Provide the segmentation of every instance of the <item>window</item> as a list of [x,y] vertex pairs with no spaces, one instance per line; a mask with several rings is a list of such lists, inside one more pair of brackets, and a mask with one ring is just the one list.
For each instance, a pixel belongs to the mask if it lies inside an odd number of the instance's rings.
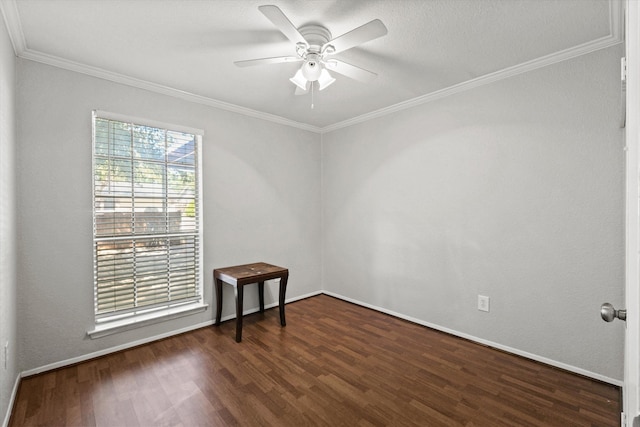
[[180,307],[202,302],[201,258],[200,149],[202,131],[167,125],[96,111],[93,116],[93,162],[94,298],[96,323],[119,321],[138,322],[140,318]]

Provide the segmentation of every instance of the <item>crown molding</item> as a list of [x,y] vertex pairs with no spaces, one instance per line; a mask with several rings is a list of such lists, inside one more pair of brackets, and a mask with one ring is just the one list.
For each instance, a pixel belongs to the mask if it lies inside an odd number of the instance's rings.
[[554,64],[616,45],[624,42],[624,9],[620,0],[609,0],[610,24],[610,34],[601,38],[588,42],[529,61],[488,74],[439,90],[368,113],[337,123],[323,127],[320,132],[326,133],[347,127],[440,99],[465,91]]
[[295,121],[279,116],[255,110],[207,97],[144,80],[75,62],[58,57],[27,49],[17,56],[21,58],[76,72],[125,85],[141,89],[216,108],[296,128],[317,133],[321,133],[321,128],[311,125]]
[[0,12],[2,13],[13,48],[16,56],[20,56],[20,54],[26,50],[26,43],[19,16],[16,0],[0,0]]
[[450,96],[468,90],[580,56],[624,42],[624,9],[622,0],[609,0],[609,26],[610,34],[604,37],[485,75],[430,93],[327,126],[321,127],[295,121],[279,116],[255,110],[162,85],[68,60],[29,49],[23,33],[16,0],[0,0],[0,7],[16,56],[26,59],[69,70],[126,85],[204,105],[320,134],[327,133]]
[[609,36],[619,41],[620,42],[624,42],[625,38],[625,13],[624,0],[609,0],[610,31],[610,35]]
[[3,16],[15,54],[21,58],[80,73],[129,86],[138,88],[231,112],[280,124],[320,134],[322,128],[308,124],[299,122],[275,115],[251,109],[233,104],[144,80],[113,72],[29,49],[26,42],[22,28],[18,10],[16,0],[0,0],[0,11]]

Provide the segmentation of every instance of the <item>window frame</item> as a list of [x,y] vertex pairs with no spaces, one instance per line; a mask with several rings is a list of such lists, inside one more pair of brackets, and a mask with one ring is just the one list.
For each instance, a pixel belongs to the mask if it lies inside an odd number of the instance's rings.
[[[93,110],[91,119],[92,129],[92,213],[94,224],[92,235],[92,251],[94,272],[93,285],[93,302],[94,328],[86,333],[92,338],[96,338],[131,329],[192,314],[206,310],[209,305],[204,303],[203,236],[202,159],[202,144],[204,131],[200,129],[121,114],[97,110]],[[169,301],[159,305],[144,306],[120,311],[109,314],[99,314],[97,308],[97,283],[96,270],[97,266],[96,243],[100,238],[96,235],[95,223],[96,209],[96,190],[95,186],[96,172],[96,131],[95,127],[96,119],[103,119],[123,122],[129,124],[162,129],[166,131],[185,133],[194,135],[196,159],[195,165],[196,193],[198,209],[196,209],[196,224],[197,228],[196,237],[197,264],[196,266],[197,296],[186,300],[173,302]],[[132,238],[136,238],[135,234],[131,234]],[[172,234],[167,230],[166,235]]]

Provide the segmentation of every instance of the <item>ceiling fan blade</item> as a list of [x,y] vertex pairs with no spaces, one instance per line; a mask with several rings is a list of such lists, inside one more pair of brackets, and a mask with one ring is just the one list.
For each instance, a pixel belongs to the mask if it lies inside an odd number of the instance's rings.
[[286,56],[288,57],[275,57],[247,60],[235,61],[234,64],[239,67],[244,67],[260,65],[272,64],[292,62],[298,62],[303,60],[298,57]]
[[295,44],[301,43],[308,47],[307,42],[297,29],[285,15],[281,10],[281,9],[274,5],[263,5],[258,7],[261,12],[290,40]]
[[326,67],[330,70],[364,83],[368,83],[374,80],[377,76],[377,74],[373,72],[367,70],[347,63],[343,61],[331,59],[332,60],[326,61]]
[[382,36],[386,35],[388,31],[385,25],[379,19],[375,19],[340,36],[328,42],[323,46],[323,50],[330,45],[336,49],[333,53],[341,52]]

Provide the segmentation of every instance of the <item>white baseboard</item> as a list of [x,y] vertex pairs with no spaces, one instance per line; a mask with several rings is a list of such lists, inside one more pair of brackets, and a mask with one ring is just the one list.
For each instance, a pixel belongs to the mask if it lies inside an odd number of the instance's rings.
[[[95,352],[49,364],[36,368],[24,371],[20,375],[20,377],[26,377],[42,373],[48,371],[83,362],[92,359],[155,341],[166,338],[193,330],[212,325],[215,321],[211,320],[206,322],[201,323],[175,330],[162,334],[127,343]],[[285,300],[286,304],[322,294],[321,290],[292,298]],[[251,314],[259,311],[259,307],[244,310],[243,314]],[[221,321],[230,320],[236,318],[235,314],[232,314],[222,317]],[[279,304],[275,302],[265,305],[265,309],[275,307]]]
[[127,343],[113,347],[86,354],[76,357],[49,364],[36,368],[28,370],[22,372],[21,376],[26,377],[42,373],[48,371],[83,362],[92,359],[148,343],[193,330],[208,326],[213,324],[213,321],[209,321],[172,331],[162,334]]
[[[552,366],[587,377],[617,386],[622,387],[623,381],[608,377],[538,355],[493,342],[409,316],[328,291],[318,291],[287,299],[286,304],[322,294],[324,294],[361,306],[418,324],[481,344]],[[22,372],[16,381],[12,397],[11,406],[19,383],[19,378],[29,376],[75,364],[123,350],[169,337],[193,330],[212,325],[212,320],[176,330],[91,353],[57,362]],[[257,312],[260,308],[256,307],[244,311],[245,315]],[[236,314],[230,314],[220,319],[224,321],[234,319]],[[265,305],[265,309],[275,307],[279,304],[276,302]],[[5,419],[5,426],[7,425],[10,414]]]
[[21,378],[21,374],[18,374],[14,383],[14,386],[9,400],[7,409],[4,420],[2,426],[4,427],[8,427],[12,412],[17,394],[17,393]]
[[620,387],[623,387],[623,381],[608,377],[570,365],[544,357],[483,339],[444,327],[383,308],[366,303],[325,290],[321,293],[361,306],[377,311],[446,333],[497,349],[526,358],[552,366],[590,378]]

